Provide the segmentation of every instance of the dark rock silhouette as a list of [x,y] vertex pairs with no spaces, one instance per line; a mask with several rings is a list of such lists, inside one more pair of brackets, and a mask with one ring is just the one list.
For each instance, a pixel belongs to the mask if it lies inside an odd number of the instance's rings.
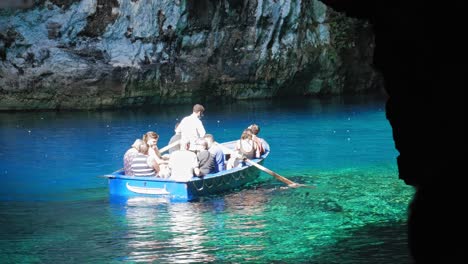
[[[419,1],[405,1],[321,0],[327,5],[350,16],[369,20],[374,27],[375,39],[374,65],[383,75],[388,98],[386,109],[387,118],[392,126],[395,145],[400,154],[397,159],[400,178],[407,184],[415,187],[416,193],[409,207],[408,228],[408,240],[410,252],[415,263],[468,263],[466,249],[466,218],[462,216],[466,207],[462,200],[462,184],[461,167],[464,159],[465,121],[463,81],[462,46],[460,39],[463,16],[459,14],[463,9],[454,5],[434,5],[424,4]],[[439,38],[434,35],[441,32],[448,37]]]

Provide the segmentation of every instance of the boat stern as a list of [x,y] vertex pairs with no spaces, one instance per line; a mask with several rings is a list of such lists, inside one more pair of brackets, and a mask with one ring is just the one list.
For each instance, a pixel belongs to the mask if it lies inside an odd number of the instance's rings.
[[168,198],[172,201],[189,201],[195,199],[189,193],[187,189],[187,183],[174,181],[152,177],[141,177],[118,175],[113,174],[108,176],[109,190],[110,195],[127,197],[140,196],[161,197]]

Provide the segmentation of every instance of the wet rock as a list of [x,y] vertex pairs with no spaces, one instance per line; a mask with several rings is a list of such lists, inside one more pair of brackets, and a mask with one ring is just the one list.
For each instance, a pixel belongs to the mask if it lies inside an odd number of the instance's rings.
[[61,24],[57,22],[49,22],[46,27],[47,27],[48,33],[48,38],[51,39],[56,39],[61,37],[61,31],[60,33]]
[[60,7],[64,10],[68,9],[72,5],[81,1],[79,0],[47,0],[52,4],[53,4],[58,7]]
[[332,11],[318,1],[187,1],[183,4],[178,1],[103,1],[54,0],[36,2],[35,7],[21,12],[0,14],[0,74],[0,110],[15,109],[90,109],[124,107],[143,104],[169,104],[202,100],[265,98],[288,95],[317,96],[368,91],[379,88],[379,76],[371,69],[373,36],[365,22],[346,18]]
[[97,0],[97,4],[96,4],[94,13],[87,17],[87,23],[84,29],[79,34],[80,36],[95,37],[101,36],[109,25],[114,23],[117,18],[118,14],[114,9],[119,7],[119,2],[116,0]]

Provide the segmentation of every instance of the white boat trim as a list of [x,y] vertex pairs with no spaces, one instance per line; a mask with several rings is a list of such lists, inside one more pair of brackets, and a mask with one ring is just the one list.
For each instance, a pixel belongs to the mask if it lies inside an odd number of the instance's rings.
[[141,194],[146,194],[163,195],[167,195],[171,193],[167,191],[166,186],[165,184],[164,187],[165,188],[156,188],[142,187],[130,186],[128,182],[126,184],[127,189],[130,191]]

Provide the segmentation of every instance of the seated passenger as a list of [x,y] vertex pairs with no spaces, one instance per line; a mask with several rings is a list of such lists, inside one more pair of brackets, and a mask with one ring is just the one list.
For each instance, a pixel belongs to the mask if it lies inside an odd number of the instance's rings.
[[227,166],[227,170],[238,166],[240,162],[243,158],[251,159],[260,157],[259,149],[257,145],[252,138],[252,133],[250,129],[245,129],[241,135],[241,139],[236,142],[235,151],[228,161]]
[[258,146],[254,140],[253,139],[253,134],[251,130],[249,129],[245,129],[241,135],[241,139],[236,142],[235,150],[237,150],[242,155],[246,158],[251,159],[260,157],[260,150]]
[[208,144],[208,151],[214,156],[215,162],[215,169],[214,173],[222,171],[226,169],[225,166],[225,155],[222,150],[215,141],[215,140],[212,134],[206,134],[204,137],[206,141]]
[[139,139],[136,139],[132,145],[130,149],[128,149],[124,155],[123,159],[124,165],[124,171],[125,175],[132,176],[133,176],[133,173],[131,169],[131,164],[133,159],[138,153],[139,146],[142,144],[144,144],[143,140]]
[[148,151],[149,147],[145,144],[141,144],[138,149],[138,153],[133,159],[131,163],[131,169],[134,177],[135,176],[156,176],[160,169],[160,168],[157,162],[152,157],[148,155]]
[[208,144],[206,140],[202,138],[201,138],[197,140],[197,144],[199,149],[197,154],[197,158],[199,163],[199,168],[202,176],[211,173],[215,173],[215,158],[208,150]]
[[166,163],[167,163],[168,158],[164,157],[161,155],[157,146],[157,141],[158,143],[159,136],[156,132],[150,131],[143,135],[143,140],[149,147],[149,151],[148,155],[152,156],[158,163],[160,165]]
[[262,155],[270,151],[269,146],[267,142],[262,138],[258,137],[258,133],[260,132],[260,128],[257,124],[253,124],[248,127],[252,132],[252,138],[256,143],[259,148],[260,152],[260,155]]
[[162,156],[157,146],[157,141],[158,143],[159,136],[156,132],[150,131],[143,135],[143,140],[149,147],[148,155],[152,157],[158,164],[161,169],[159,176],[165,178],[169,175],[167,175],[168,169],[168,161],[169,157],[167,156]]
[[185,181],[190,180],[194,176],[200,176],[200,171],[198,162],[197,157],[195,153],[191,151],[189,151],[190,147],[190,141],[182,139],[180,145],[181,149],[172,153],[169,160],[169,167],[171,171],[171,175],[170,178],[179,181]]

